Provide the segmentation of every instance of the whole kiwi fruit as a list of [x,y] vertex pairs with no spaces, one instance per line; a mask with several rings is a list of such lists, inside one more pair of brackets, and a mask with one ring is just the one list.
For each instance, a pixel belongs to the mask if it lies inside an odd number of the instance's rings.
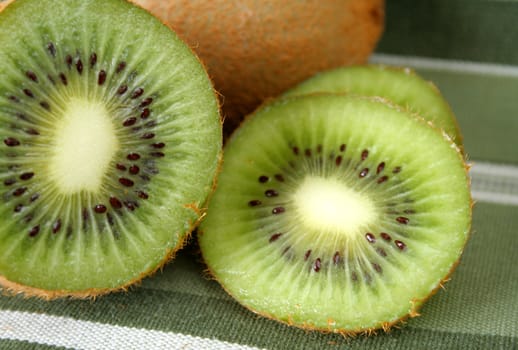
[[160,18],[174,29],[198,54],[206,66],[218,92],[222,95],[222,108],[225,119],[225,129],[230,131],[239,124],[242,118],[266,99],[277,96],[283,91],[319,71],[337,66],[364,63],[374,48],[383,30],[384,18],[384,0],[336,0],[330,1],[308,0],[288,0],[284,1],[270,0],[132,0]]
[[471,220],[471,202],[469,179],[463,156],[456,144],[444,133],[427,122],[379,98],[326,94],[315,94],[279,99],[264,105],[247,118],[228,140],[225,147],[225,160],[205,218],[197,231],[201,252],[210,272],[237,301],[258,314],[301,328],[346,334],[369,333],[377,329],[388,329],[408,317],[418,316],[421,304],[443,284],[457,264],[469,235]]
[[194,53],[174,32],[145,10],[125,0],[15,0],[0,12],[0,229],[0,285],[4,291],[48,298],[65,296],[90,297],[126,288],[155,271],[175,255],[204,214],[207,199],[213,188],[221,156],[222,134],[218,101],[209,77]]

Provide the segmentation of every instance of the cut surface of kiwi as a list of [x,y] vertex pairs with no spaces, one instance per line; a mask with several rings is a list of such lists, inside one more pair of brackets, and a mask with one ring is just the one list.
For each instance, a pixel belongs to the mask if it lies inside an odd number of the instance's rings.
[[428,121],[432,122],[436,127],[445,131],[462,150],[463,140],[458,123],[449,105],[437,87],[431,82],[424,79],[413,70],[409,68],[397,67],[380,64],[369,64],[337,68],[321,72],[303,82],[286,92],[283,96],[292,96],[304,94],[323,92],[336,93],[349,93],[368,96],[377,96],[385,98],[411,112],[416,113]]
[[0,183],[2,198],[0,209],[0,284],[7,290],[50,298],[64,295],[91,296],[126,287],[156,270],[173,255],[202,216],[207,198],[212,189],[221,151],[221,126],[218,103],[208,76],[195,55],[172,31],[143,9],[122,0],[15,0],[0,13],[0,131],[2,143],[0,147]]
[[404,110],[390,106],[379,99],[339,95],[308,95],[301,97],[281,99],[263,107],[250,116],[232,136],[225,147],[225,160],[207,214],[198,231],[201,252],[209,270],[228,292],[246,307],[260,314],[298,327],[349,334],[381,328],[386,329],[408,316],[414,316],[422,302],[436,290],[456,266],[468,236],[471,219],[471,200],[466,167],[462,156],[453,142],[422,120],[410,117]]

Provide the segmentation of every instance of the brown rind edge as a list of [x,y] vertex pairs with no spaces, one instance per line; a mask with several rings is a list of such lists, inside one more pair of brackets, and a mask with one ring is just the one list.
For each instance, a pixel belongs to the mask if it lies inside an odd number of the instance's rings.
[[[217,279],[216,275],[210,267],[205,263],[204,273],[206,278],[211,280],[215,280],[229,296],[246,309],[255,314],[291,327],[299,328],[308,331],[313,331],[325,334],[338,334],[346,338],[353,338],[357,336],[367,336],[376,335],[380,330],[387,334],[394,328],[400,328],[408,319],[417,317],[421,315],[419,311],[422,305],[427,301],[441,289],[445,289],[444,285],[451,280],[451,276],[460,262],[466,245],[469,240],[472,233],[472,210],[475,203],[470,193],[470,220],[464,245],[457,260],[453,263],[447,274],[442,278],[434,289],[423,299],[419,299],[411,300],[411,308],[409,313],[396,320],[379,323],[377,326],[357,329],[337,329],[331,327],[333,320],[329,319],[327,328],[317,327],[311,323],[295,324],[294,322],[281,320],[271,314],[254,309],[242,303]],[[466,156],[459,146],[442,130],[434,126],[431,122],[426,120],[417,114],[412,113],[400,106],[395,104],[388,100],[380,97],[363,96],[344,93],[312,93],[314,94],[276,98],[266,101],[253,112],[245,117],[237,129],[230,135],[229,140],[237,133],[242,125],[249,119],[254,117],[256,113],[281,100],[302,99],[306,96],[317,95],[328,95],[351,96],[355,98],[378,101],[396,110],[403,112],[412,116],[419,122],[427,125],[443,137],[443,138],[455,151],[464,166],[468,190],[471,188],[471,180],[469,174],[471,166],[466,160]],[[203,258],[203,254],[200,248],[199,252],[203,262],[207,261]],[[202,231],[198,230],[198,236],[203,235]]]

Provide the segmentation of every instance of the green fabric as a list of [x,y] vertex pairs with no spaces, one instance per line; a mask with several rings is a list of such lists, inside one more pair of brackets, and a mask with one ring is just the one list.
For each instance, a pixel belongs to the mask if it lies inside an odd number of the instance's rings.
[[[447,284],[423,306],[420,317],[413,318],[388,333],[350,338],[295,329],[255,315],[234,302],[215,281],[208,278],[194,241],[160,272],[124,293],[111,294],[94,300],[60,300],[48,302],[20,297],[0,296],[0,319],[6,310],[28,312],[32,315],[49,315],[110,325],[183,334],[261,348],[276,349],[518,349],[518,343],[518,131],[518,25],[518,2],[490,0],[428,0],[419,2],[408,0],[387,0],[387,28],[374,61],[410,63],[424,76],[432,80],[441,88],[457,116],[464,136],[467,153],[471,161],[482,166],[473,168],[473,193],[490,193],[475,205],[473,216],[473,233],[460,263]],[[0,349],[58,349],[52,346],[7,339],[17,332],[9,323],[0,321]],[[84,339],[94,339],[96,334],[83,334],[79,328],[76,333]],[[34,333],[43,334],[49,330],[34,326]],[[477,65],[463,64],[456,60],[471,60]]]
[[380,52],[419,56],[436,57],[518,65],[518,51],[515,46],[518,41],[518,1],[494,0],[386,0],[386,30],[378,48]]
[[518,101],[516,95],[518,91],[518,77],[478,74],[459,72],[443,71],[435,69],[421,69],[420,72],[422,76],[434,82],[447,98],[458,119],[468,155],[470,159],[480,159],[498,162],[518,164],[518,152],[514,142],[518,128]]

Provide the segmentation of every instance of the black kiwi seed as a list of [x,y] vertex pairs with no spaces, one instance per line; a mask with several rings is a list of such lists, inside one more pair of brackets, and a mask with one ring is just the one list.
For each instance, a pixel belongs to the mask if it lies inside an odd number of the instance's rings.
[[281,214],[285,212],[285,208],[283,207],[276,207],[272,209],[272,214],[277,215],[277,214]]
[[60,231],[61,227],[61,219],[58,218],[52,225],[52,233],[54,233],[54,234]]
[[67,86],[68,84],[68,80],[65,74],[64,73],[60,73],[59,76],[60,79],[63,85]]
[[27,188],[28,187],[21,187],[19,188],[18,188],[13,191],[13,195],[17,197],[21,196],[26,192]]
[[129,173],[135,175],[139,173],[140,169],[137,165],[133,165],[129,167]]
[[125,61],[121,61],[117,66],[115,71],[117,74],[122,72],[126,67],[126,63]]
[[264,175],[261,175],[258,179],[259,182],[261,183],[265,183],[269,181],[269,177]]
[[12,178],[11,178],[4,180],[4,185],[6,186],[10,186],[14,184],[15,182],[16,184],[16,179]]
[[140,190],[136,192],[139,198],[144,199],[148,199],[149,197],[149,195],[145,192],[141,190]]
[[97,55],[95,52],[91,54],[89,59],[89,63],[91,70],[96,65],[97,61]]
[[141,96],[143,95],[144,91],[142,88],[138,88],[134,90],[130,97],[132,99],[136,99]]
[[55,57],[56,55],[56,49],[55,45],[51,42],[49,43],[48,43],[46,47],[47,47],[48,52],[50,53],[52,57]]
[[269,189],[265,191],[265,196],[268,197],[276,197],[280,194],[275,190],[273,189]]
[[29,97],[32,98],[36,97],[35,96],[34,94],[30,89],[26,88],[24,89],[23,90],[24,94]]
[[139,106],[140,108],[148,106],[153,102],[153,98],[149,97],[145,99],[139,104]]
[[144,108],[141,113],[140,115],[141,119],[147,119],[150,115],[151,111],[147,108]]
[[27,172],[20,175],[20,177],[21,180],[27,180],[31,179],[34,175],[34,173],[32,172]]
[[376,171],[377,174],[379,174],[384,170],[385,166],[385,162],[382,162],[378,164]]
[[399,248],[401,250],[405,250],[406,248],[406,244],[403,242],[399,240],[395,240],[394,242],[397,248]]
[[149,153],[150,156],[160,158],[160,157],[164,157],[166,155],[162,152],[153,152]]
[[45,101],[41,101],[43,102],[40,102],[40,106],[48,111],[50,111],[51,108],[50,107],[49,103]]
[[135,124],[137,120],[135,117],[131,117],[129,118],[125,120],[124,119],[123,126],[127,127],[130,126],[131,126]]
[[387,181],[389,179],[388,176],[385,175],[385,176],[380,177],[377,181],[378,184],[380,184]]
[[270,244],[271,243],[279,239],[282,235],[282,233],[276,233],[272,235],[271,235],[269,239]]
[[71,69],[73,63],[73,59],[71,55],[69,54],[67,54],[65,58],[65,62],[69,70],[70,69]]
[[81,75],[83,71],[83,64],[80,58],[78,60],[77,58],[76,64],[76,68],[77,72]]
[[94,208],[94,211],[97,213],[101,214],[106,212],[107,208],[105,205],[101,204],[97,204]]
[[405,224],[405,225],[409,223],[409,218],[400,216],[396,218],[396,221],[401,224]]
[[127,155],[127,159],[130,160],[134,161],[140,159],[140,155],[137,153],[131,153]]
[[313,269],[315,272],[319,272],[321,269],[321,259],[319,258],[317,258],[314,263],[313,265]]
[[35,73],[31,71],[27,71],[26,74],[27,77],[31,80],[37,83],[38,83],[38,79]]
[[118,199],[117,198],[112,196],[112,197],[109,198],[109,201],[111,205],[114,209],[118,209],[122,208],[122,202]]
[[280,182],[284,182],[285,180],[283,175],[281,174],[275,174],[274,176],[276,180]]
[[370,243],[372,243],[376,242],[376,240],[375,236],[371,233],[366,233],[365,236],[366,240]]
[[388,233],[383,232],[381,233],[380,234],[380,235],[382,238],[383,239],[386,241],[391,241],[392,238],[391,237]]
[[248,205],[251,207],[255,207],[260,205],[263,203],[259,200],[252,200],[248,202]]
[[123,95],[128,89],[128,86],[126,85],[122,85],[118,88],[117,92],[119,95]]
[[101,86],[105,83],[107,76],[107,75],[106,71],[102,70],[100,72],[99,70],[97,84]]
[[40,230],[40,226],[38,225],[37,225],[33,227],[29,230],[29,236],[34,237],[38,234]]
[[125,178],[119,178],[119,183],[127,187],[131,187],[135,184],[134,183],[132,180]]

